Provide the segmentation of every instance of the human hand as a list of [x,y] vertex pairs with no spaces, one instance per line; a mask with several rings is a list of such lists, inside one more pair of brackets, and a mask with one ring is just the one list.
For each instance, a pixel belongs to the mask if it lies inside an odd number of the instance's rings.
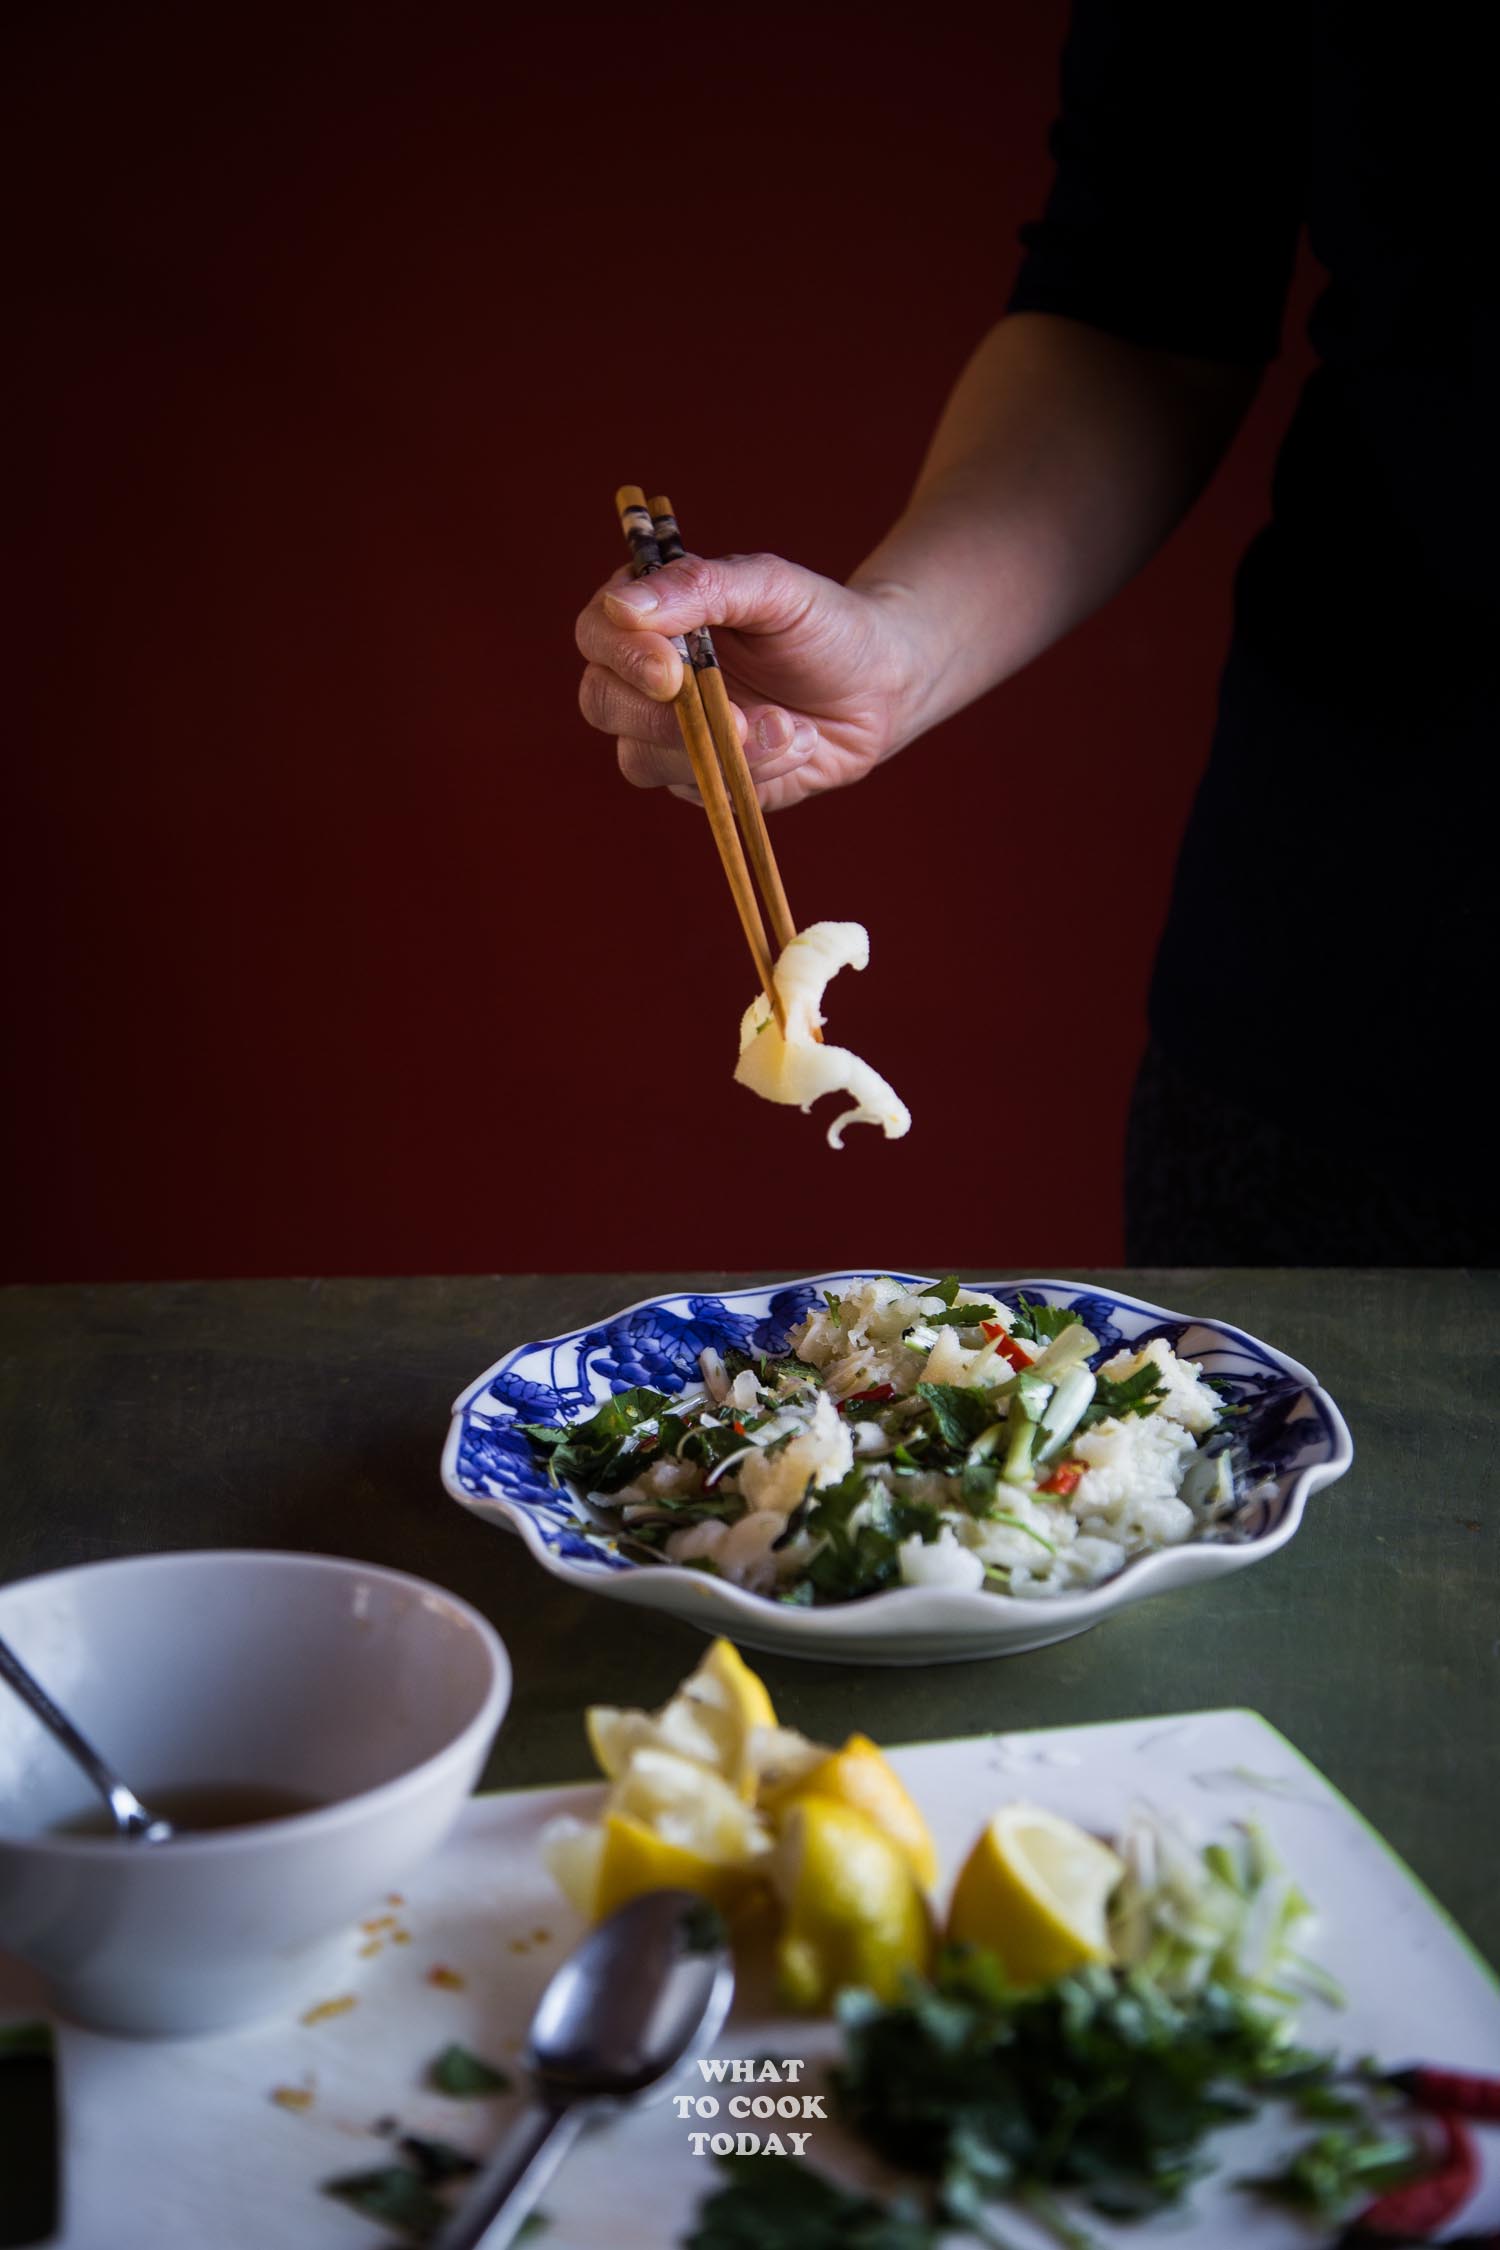
[[617,739],[619,770],[635,787],[667,787],[674,795],[698,801],[671,702],[681,684],[682,665],[668,638],[709,625],[759,798],[768,811],[858,780],[902,744],[899,714],[912,677],[913,651],[895,605],[875,590],[855,590],[770,554],[708,558],[688,556],[634,582],[623,570],[599,590],[577,620],[576,638],[586,662],[579,703],[590,724]]

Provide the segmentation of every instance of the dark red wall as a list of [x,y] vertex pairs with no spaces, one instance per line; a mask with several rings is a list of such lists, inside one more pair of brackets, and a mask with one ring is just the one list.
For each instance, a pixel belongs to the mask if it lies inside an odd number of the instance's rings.
[[480,7],[211,8],[19,9],[8,16],[4,134],[21,231],[20,502],[6,508],[18,562],[7,700],[20,787],[7,892],[17,1010],[12,1278],[743,1264],[807,1270],[849,1259],[1059,1270],[1118,1257],[1118,1149],[1148,966],[1178,833],[1205,749],[1235,553],[1256,521],[1298,363],[1282,363],[1216,488],[1145,578],[1062,649],[860,788],[779,819],[774,835],[796,914],[864,920],[873,964],[832,991],[830,1029],[889,1074],[916,1118],[902,1145],[857,1132],[836,1157],[816,1121],[765,1107],[731,1083],[738,1017],[754,984],[699,816],[662,795],[630,792],[576,714],[573,613],[617,558],[611,492],[622,479],[669,487],[698,546],[775,549],[843,574],[899,508],[952,375],[1004,300],[1018,226],[1040,199],[1062,7],[1044,0],[992,10],[980,36],[959,9]]

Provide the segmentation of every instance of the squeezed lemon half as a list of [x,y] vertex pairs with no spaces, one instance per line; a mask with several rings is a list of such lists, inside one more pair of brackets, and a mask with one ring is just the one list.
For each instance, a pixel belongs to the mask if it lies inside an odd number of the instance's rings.
[[779,1731],[769,1693],[730,1643],[717,1639],[697,1668],[659,1712],[592,1705],[584,1718],[591,1750],[611,1784],[600,1820],[585,1822],[566,1816],[550,1824],[541,1837],[544,1862],[573,1906],[597,1920],[644,1891],[665,1887],[689,1889],[732,1911],[752,1890],[773,1844],[770,1828],[753,1806],[758,1774],[749,1749],[753,1739],[769,1739]]
[[760,1803],[777,1821],[798,1801],[810,1795],[833,1800],[861,1813],[895,1845],[905,1858],[919,1887],[929,1891],[938,1880],[938,1861],[931,1834],[919,1810],[879,1747],[867,1735],[852,1733],[840,1750],[815,1754],[812,1762],[764,1788]]
[[931,1954],[931,1924],[926,1901],[902,1850],[861,1811],[834,1799],[807,1793],[790,1804],[771,1864],[771,1880],[784,1911],[775,1951],[778,1987],[784,2003],[800,2011],[827,2008],[842,1987],[863,1986],[888,2003],[900,1998],[906,1974],[926,1971]]
[[543,1860],[577,1910],[597,1920],[640,1893],[659,1888],[687,1888],[730,1910],[745,1897],[773,1841],[763,1823],[721,1776],[677,1754],[645,1746],[634,1754],[607,1798],[602,1820],[586,1823],[567,1816],[549,1825],[542,1837]]
[[756,1795],[757,1769],[751,1743],[758,1730],[776,1729],[776,1716],[768,1691],[729,1641],[714,1640],[703,1660],[659,1712],[599,1705],[590,1706],[584,1717],[589,1745],[603,1773],[618,1780],[639,1750],[647,1748],[675,1753],[725,1777],[748,1802]]
[[1111,1849],[1064,1817],[1021,1802],[998,1810],[976,1841],[957,1879],[945,1932],[949,1941],[984,1947],[995,1953],[1012,1979],[1019,1984],[1042,1984],[1087,1964],[1111,1960],[1105,1913],[1109,1896],[1125,1872],[1123,1863]]

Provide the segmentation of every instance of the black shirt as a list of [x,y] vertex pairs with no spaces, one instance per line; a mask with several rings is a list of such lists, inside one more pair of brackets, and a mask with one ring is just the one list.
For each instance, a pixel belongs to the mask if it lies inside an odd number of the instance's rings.
[[1276,464],[1271,520],[1242,561],[1214,744],[1185,838],[1151,991],[1152,1032],[1165,1052],[1202,1081],[1368,1165],[1447,1165],[1457,1195],[1487,1181],[1495,1132],[1478,1084],[1487,1060],[1495,918],[1487,770],[1497,718],[1497,570],[1495,257],[1479,223],[1495,213],[1473,172],[1481,136],[1461,128],[1464,83],[1480,80],[1479,52],[1446,11],[1176,0],[1077,0],[1064,57],[1054,187],[1028,245],[1010,308],[1070,316],[1142,345],[1254,368],[1275,354],[1299,229],[1329,277],[1308,327],[1318,357]]

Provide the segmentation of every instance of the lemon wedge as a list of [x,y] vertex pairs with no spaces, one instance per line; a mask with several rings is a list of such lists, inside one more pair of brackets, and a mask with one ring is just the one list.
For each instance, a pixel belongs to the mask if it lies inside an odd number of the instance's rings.
[[585,1715],[586,1734],[594,1757],[608,1779],[619,1780],[638,1751],[648,1747],[684,1757],[727,1779],[747,1802],[756,1794],[757,1770],[750,1745],[760,1730],[776,1730],[776,1715],[767,1690],[730,1642],[721,1638],[714,1641],[700,1664],[659,1712],[599,1705],[589,1707]]
[[699,1894],[730,1913],[742,1902],[754,1879],[750,1864],[718,1861],[688,1847],[668,1841],[661,1834],[618,1812],[606,1815],[592,1914],[601,1919],[630,1899],[656,1888],[679,1888]]
[[1126,1870],[1115,1852],[1068,1820],[1041,1808],[1018,1802],[998,1810],[976,1841],[957,1878],[946,1930],[948,1941],[984,1947],[995,1953],[1014,1982],[1027,1985],[1047,1982],[1088,1964],[1110,1960],[1105,1911],[1110,1894]]
[[721,1863],[749,1860],[769,1850],[770,1838],[755,1812],[723,1777],[682,1756],[647,1746],[636,1751],[606,1800],[605,1814],[621,1814],[651,1829],[667,1842]]
[[747,1757],[754,1768],[757,1782],[757,1801],[764,1807],[769,1807],[830,1754],[829,1746],[813,1741],[793,1728],[777,1725],[753,1729],[747,1748]]
[[919,1810],[878,1746],[867,1735],[851,1734],[841,1749],[817,1755],[811,1764],[762,1790],[761,1805],[777,1820],[789,1806],[807,1795],[830,1799],[864,1814],[904,1856],[919,1887],[930,1890],[938,1880],[938,1860],[931,1834]]
[[596,1920],[644,1891],[662,1887],[688,1888],[743,1921],[753,1906],[780,1911],[775,1956],[783,1998],[800,2009],[824,2007],[844,1985],[862,1985],[889,2001],[900,1996],[904,1972],[928,1967],[933,1928],[925,1894],[938,1875],[932,1839],[917,1808],[873,1740],[855,1733],[836,1751],[780,1724],[765,1685],[727,1640],[718,1639],[668,1702],[657,1712],[596,1704],[585,1713],[589,1745],[610,1785],[598,1818],[555,1820],[541,1836],[543,1860],[579,1913]]
[[750,1864],[721,1861],[665,1837],[635,1818],[611,1811],[600,1824],[561,1817],[542,1833],[542,1853],[545,1864],[572,1905],[589,1920],[601,1919],[632,1898],[658,1888],[684,1888],[708,1899],[727,1913],[733,1913],[747,1897],[755,1878]]
[[905,1972],[924,1973],[931,1953],[931,1927],[926,1902],[902,1851],[863,1813],[832,1798],[804,1795],[788,1805],[781,1837],[771,1860],[771,1879],[785,1911],[774,1952],[779,1992],[786,2005],[803,2010],[823,2009],[846,1986],[868,1987],[886,2004],[900,1998]]
[[586,1823],[567,1815],[550,1824],[540,1839],[544,1862],[569,1901],[586,1917],[596,1920],[643,1891],[664,1887],[688,1888],[727,1909],[745,1897],[764,1868],[773,1840],[765,1824],[724,1777],[689,1758],[650,1746],[637,1748],[606,1797],[602,1819]]

